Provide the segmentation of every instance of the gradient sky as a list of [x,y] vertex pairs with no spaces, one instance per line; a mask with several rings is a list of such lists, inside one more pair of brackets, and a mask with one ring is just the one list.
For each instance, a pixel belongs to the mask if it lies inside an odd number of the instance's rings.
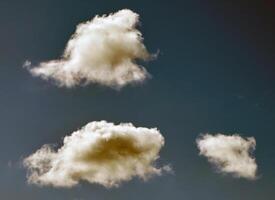
[[[137,1],[81,0],[39,0],[0,0],[0,7],[0,133],[0,199],[6,200],[130,200],[150,199],[215,200],[273,200],[275,195],[275,151],[274,147],[275,135],[275,77],[274,2],[265,0],[254,3],[250,1],[233,2],[218,0],[206,0],[157,1],[141,0]],[[120,188],[107,189],[99,185],[83,183],[73,189],[61,189],[49,187],[39,187],[26,184],[26,172],[21,163],[22,159],[47,143],[61,142],[63,137],[89,122],[104,120],[112,122],[132,122],[135,126],[158,127],[166,140],[166,144],[161,153],[161,163],[171,163],[176,173],[154,178],[145,183],[137,179],[123,183]],[[61,55],[68,40],[78,24],[95,16],[117,11],[123,8],[129,8],[141,15],[141,30],[145,39],[145,44],[151,52],[160,51],[158,59],[144,64],[153,77],[141,86],[128,86],[120,91],[93,85],[72,89],[58,88],[48,82],[33,77],[21,66],[27,58],[35,63],[57,58]],[[195,140],[200,133],[220,133],[229,134],[238,133],[245,137],[254,136],[257,142],[255,155],[259,169],[258,174],[260,178],[254,182],[215,173],[213,168],[205,158],[198,156]]]

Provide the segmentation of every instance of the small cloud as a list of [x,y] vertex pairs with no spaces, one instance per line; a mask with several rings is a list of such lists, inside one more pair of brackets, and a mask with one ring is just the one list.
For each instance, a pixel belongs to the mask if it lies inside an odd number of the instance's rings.
[[257,178],[256,175],[257,169],[257,165],[255,159],[251,156],[251,152],[255,149],[256,145],[256,140],[252,137],[247,138],[243,138],[238,135],[234,135],[228,136],[220,134],[215,135],[205,134],[198,138],[196,142],[198,147],[200,151],[200,155],[207,157],[209,162],[215,165],[220,172],[232,174],[235,177],[240,177],[252,180]]
[[43,62],[31,69],[29,60],[24,64],[32,75],[41,77],[46,80],[54,80],[58,86],[70,88],[79,85],[83,85],[95,83],[119,89],[128,84],[142,82],[150,76],[146,69],[136,63],[136,60],[149,60],[155,56],[149,54],[144,44],[141,32],[135,28],[139,22],[139,15],[128,9],[123,9],[113,14],[94,17],[92,20],[82,23],[77,26],[76,31],[68,42],[63,55],[60,59]]
[[7,166],[9,167],[7,168],[12,168],[13,166],[13,162],[12,161],[8,161]]
[[31,62],[28,60],[26,60],[23,64],[23,68],[30,69],[31,65]]
[[50,185],[56,187],[72,187],[76,185],[81,181],[85,181],[102,185],[106,187],[118,187],[122,182],[131,180],[134,177],[138,177],[144,180],[148,179],[154,175],[160,175],[166,171],[171,171],[170,166],[157,167],[155,162],[159,157],[159,153],[164,144],[164,139],[160,132],[155,128],[134,127],[131,123],[116,125],[103,121],[89,123],[79,130],[64,138],[63,146],[56,150],[49,145],[45,145],[30,156],[24,159],[23,164],[28,170],[28,182],[34,184],[43,186]]

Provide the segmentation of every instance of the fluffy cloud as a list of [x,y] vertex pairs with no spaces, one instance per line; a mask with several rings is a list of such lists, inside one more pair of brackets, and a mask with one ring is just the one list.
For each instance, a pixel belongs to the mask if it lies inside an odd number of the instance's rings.
[[118,186],[121,182],[131,180],[134,176],[146,180],[154,175],[160,175],[165,171],[170,171],[170,166],[156,167],[155,161],[159,158],[159,153],[164,144],[164,139],[160,132],[155,128],[150,129],[141,127],[135,127],[130,123],[116,125],[103,121],[89,123],[79,130],[64,138],[63,146],[56,151],[49,145],[45,145],[33,154],[24,159],[24,165],[28,170],[28,182],[40,185],[50,185],[56,187],[71,187],[78,184],[82,180],[92,183],[100,184],[106,187],[111,187]]
[[59,86],[70,87],[92,83],[96,83],[116,88],[120,88],[130,83],[137,83],[143,81],[150,76],[144,67],[140,66],[136,63],[136,59],[147,60],[152,57],[148,52],[143,42],[142,34],[135,28],[139,21],[139,15],[128,9],[124,9],[113,14],[94,17],[92,20],[82,23],[77,26],[76,31],[68,42],[67,46],[61,59],[44,62],[33,68],[30,67],[30,62],[26,65],[32,75],[40,77],[47,80],[50,79],[55,81]]
[[229,173],[236,177],[241,177],[249,179],[255,179],[256,177],[257,165],[255,159],[250,156],[251,152],[255,149],[256,145],[256,141],[253,137],[245,138],[247,139],[241,137],[237,135],[228,136],[220,134],[214,135],[207,134],[203,135],[197,139],[197,145],[200,151],[200,155],[202,155],[208,158],[209,162],[213,163],[217,167],[219,171],[225,173]]

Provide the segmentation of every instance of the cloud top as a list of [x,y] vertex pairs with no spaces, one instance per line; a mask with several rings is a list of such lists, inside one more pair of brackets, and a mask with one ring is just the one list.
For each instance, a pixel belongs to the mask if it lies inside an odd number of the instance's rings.
[[28,182],[42,186],[49,185],[56,187],[71,187],[77,185],[81,180],[99,184],[108,187],[114,187],[119,186],[121,182],[131,180],[134,176],[146,180],[154,175],[161,175],[163,171],[171,170],[168,166],[156,167],[155,162],[159,157],[159,153],[164,144],[164,139],[160,132],[154,128],[150,129],[141,127],[135,127],[130,123],[116,125],[103,121],[89,123],[79,130],[64,138],[63,146],[56,151],[49,145],[45,145],[30,156],[24,159],[24,165],[28,170]]
[[209,162],[213,164],[217,167],[219,171],[223,173],[227,173],[231,174],[236,177],[240,177],[248,179],[255,179],[256,177],[257,165],[255,159],[251,155],[252,151],[256,148],[256,140],[252,137],[247,138],[243,138],[238,135],[234,135],[228,136],[220,134],[215,135],[205,134],[197,139],[197,145],[200,151],[200,155],[202,155],[208,158]]
[[150,76],[144,67],[138,65],[135,60],[148,60],[151,56],[148,52],[143,42],[142,34],[135,28],[139,22],[139,15],[128,9],[123,9],[113,14],[94,17],[92,20],[82,23],[77,26],[76,31],[68,42],[63,55],[60,59],[41,63],[37,66],[33,68],[27,67],[33,76],[38,76],[46,80],[50,79],[55,81],[59,86],[72,87],[79,85],[85,85],[91,83],[95,83],[116,88],[120,88],[128,84],[133,83],[143,82],[146,78]]

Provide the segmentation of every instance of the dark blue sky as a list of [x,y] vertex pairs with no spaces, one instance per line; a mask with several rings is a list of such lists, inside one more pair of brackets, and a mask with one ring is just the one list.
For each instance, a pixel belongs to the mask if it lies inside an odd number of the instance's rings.
[[[274,185],[275,181],[275,152],[274,148],[275,132],[274,122],[275,118],[275,75],[274,6],[271,1],[260,1],[253,3],[246,1],[234,3],[226,1],[173,0],[167,1],[131,1],[85,0],[81,1],[71,0],[42,0],[38,1],[0,0],[0,135],[0,199],[6,200],[64,200],[125,200],[145,199],[222,200],[273,200],[275,195]],[[145,183],[137,179],[123,184],[119,189],[106,189],[101,186],[84,183],[72,189],[56,189],[49,187],[43,188],[26,184],[26,172],[20,164],[22,158],[37,150],[42,144],[61,142],[63,137],[91,121],[106,120],[112,122],[131,122],[137,126],[150,127],[158,127],[166,139],[166,144],[161,154],[161,162],[172,164],[175,174],[155,178]],[[90,19],[96,15],[114,12],[123,8],[128,8],[140,14],[142,23],[140,28],[145,39],[145,44],[152,53],[161,50],[158,59],[145,64],[153,78],[140,86],[129,86],[119,91],[95,85],[70,89],[58,88],[49,83],[33,77],[21,66],[26,59],[36,62],[58,58],[62,53],[66,44],[77,24]],[[198,156],[195,140],[198,135],[205,132],[230,134],[238,133],[244,136],[255,136],[257,143],[255,154],[258,166],[260,179],[253,182],[217,174],[205,159]]]

